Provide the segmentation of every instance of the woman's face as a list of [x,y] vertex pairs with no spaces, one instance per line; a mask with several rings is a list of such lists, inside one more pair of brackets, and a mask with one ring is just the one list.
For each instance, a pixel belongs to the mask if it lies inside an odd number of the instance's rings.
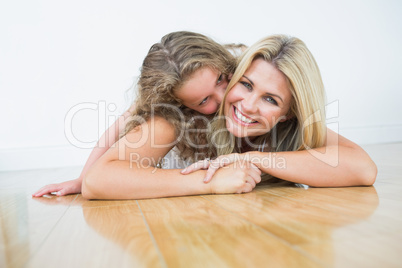
[[267,133],[279,122],[285,121],[290,108],[292,98],[285,75],[274,67],[273,65],[262,59],[255,59],[238,82],[233,87],[228,94],[224,105],[224,111],[226,118],[226,126],[229,131],[237,137],[246,137],[259,136]]
[[193,74],[175,94],[182,102],[186,106],[189,108],[197,111],[204,114],[210,114],[214,113],[218,110],[219,106],[222,101],[226,88],[228,84],[228,80],[226,76],[213,70],[213,69],[206,67],[198,70]]

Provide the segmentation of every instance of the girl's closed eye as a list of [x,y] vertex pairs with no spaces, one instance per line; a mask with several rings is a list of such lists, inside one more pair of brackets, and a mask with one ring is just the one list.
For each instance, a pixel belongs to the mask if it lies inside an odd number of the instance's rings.
[[221,73],[217,80],[216,84],[218,85],[225,81],[228,81],[227,76],[228,75],[226,75],[222,73],[222,75]]
[[224,79],[223,74],[220,74],[220,75],[217,80],[217,83],[215,84],[220,84],[223,80]]
[[209,97],[209,96],[205,98],[199,103],[199,105],[203,105],[204,104],[208,101]]

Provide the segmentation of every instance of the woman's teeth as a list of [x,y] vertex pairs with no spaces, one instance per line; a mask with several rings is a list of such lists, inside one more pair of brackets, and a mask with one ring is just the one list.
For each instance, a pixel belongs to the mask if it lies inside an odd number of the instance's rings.
[[256,122],[257,121],[254,121],[244,116],[240,113],[236,107],[234,107],[235,114],[238,119],[243,122],[249,124]]

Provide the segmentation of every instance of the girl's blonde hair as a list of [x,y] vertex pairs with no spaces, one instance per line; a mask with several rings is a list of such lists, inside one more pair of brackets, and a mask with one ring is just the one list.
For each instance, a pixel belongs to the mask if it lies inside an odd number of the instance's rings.
[[[162,37],[161,41],[153,45],[150,49],[142,64],[139,80],[137,85],[138,93],[135,103],[135,109],[132,114],[132,119],[126,124],[125,131],[119,136],[121,137],[153,116],[159,116],[164,118],[174,126],[178,138],[186,128],[206,128],[201,124],[206,120],[193,120],[200,114],[182,105],[181,100],[174,95],[192,75],[198,70],[202,68],[207,67],[225,75],[233,74],[236,64],[236,59],[226,48],[209,38],[201,34],[187,31],[179,31],[170,33]],[[192,140],[181,138],[176,145],[184,158],[193,158],[194,154],[194,144],[206,144],[206,133],[192,133],[190,136]]]
[[[255,59],[261,58],[273,65],[286,76],[292,97],[291,106],[286,121],[280,122],[268,133],[258,137],[253,141],[253,145],[261,151],[294,151],[324,146],[326,135],[325,112],[325,92],[319,69],[311,53],[306,46],[300,39],[283,35],[274,35],[263,39],[247,49],[240,58],[238,66],[229,84],[222,103],[225,102],[227,94],[240,79]],[[226,128],[226,122],[224,116],[224,105],[221,105],[219,112],[219,118],[213,122],[212,131],[208,138],[216,148],[215,154],[220,155],[228,154],[234,152],[242,152],[242,145],[239,139],[236,139]]]

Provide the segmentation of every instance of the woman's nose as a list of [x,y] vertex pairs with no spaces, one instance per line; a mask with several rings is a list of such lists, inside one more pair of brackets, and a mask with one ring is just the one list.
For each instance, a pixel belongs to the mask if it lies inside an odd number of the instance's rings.
[[245,96],[241,102],[242,107],[242,111],[246,112],[252,114],[250,113],[255,113],[257,109],[257,106],[256,99],[253,95],[249,94],[250,95]]

